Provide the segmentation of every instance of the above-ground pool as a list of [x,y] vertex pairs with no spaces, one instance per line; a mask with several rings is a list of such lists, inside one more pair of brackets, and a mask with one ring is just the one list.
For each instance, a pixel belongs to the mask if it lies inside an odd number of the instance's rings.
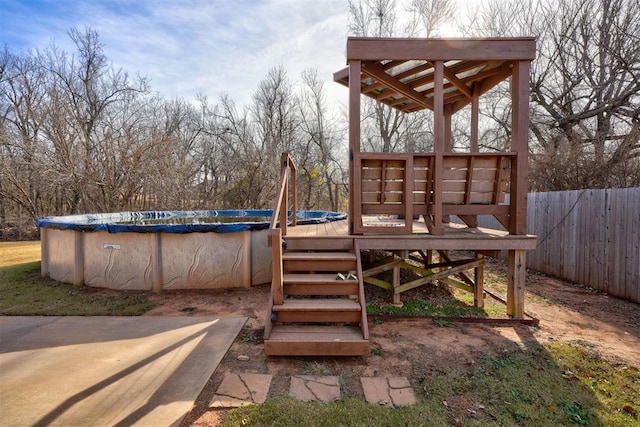
[[[267,245],[267,232],[272,210],[218,210],[214,211],[185,211],[131,212],[77,215],[41,218],[37,222],[41,232],[42,274],[59,281],[105,288],[145,290],[246,287],[269,282],[271,278],[271,253]],[[341,220],[347,217],[342,213],[319,211],[296,211],[298,225]]]

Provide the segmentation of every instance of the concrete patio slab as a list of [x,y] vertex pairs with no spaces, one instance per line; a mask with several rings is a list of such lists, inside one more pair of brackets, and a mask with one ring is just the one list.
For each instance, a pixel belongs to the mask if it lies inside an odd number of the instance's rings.
[[369,377],[361,377],[361,382],[366,401],[372,403],[384,406],[411,406],[417,403],[415,396],[414,391],[406,377],[391,377],[387,378]]
[[0,317],[0,411],[3,425],[11,426],[34,425],[86,426],[99,425],[177,426],[192,407],[197,397],[247,320],[243,317],[218,318],[208,317]]
[[264,403],[266,399],[273,375],[244,373],[239,374],[233,373],[227,373],[211,401],[210,407],[219,408],[231,408],[254,404]]
[[320,402],[331,402],[339,400],[341,396],[340,389],[339,378],[336,376],[295,375],[291,377],[290,392],[289,394],[299,400],[305,402],[313,401]]

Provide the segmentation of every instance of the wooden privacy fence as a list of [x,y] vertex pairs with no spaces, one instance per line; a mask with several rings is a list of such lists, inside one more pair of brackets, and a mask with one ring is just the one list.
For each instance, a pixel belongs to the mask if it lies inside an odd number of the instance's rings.
[[[537,249],[527,253],[527,267],[576,283],[580,283],[618,297],[640,303],[640,188],[625,188],[627,189],[577,190],[560,192],[528,193],[528,233],[538,235]],[[479,218],[480,227],[501,228],[493,218]]]
[[538,248],[528,254],[527,261],[529,267],[551,275],[582,284],[631,301],[640,302],[640,187],[625,189],[583,190],[529,194],[528,205],[529,232],[538,235]]

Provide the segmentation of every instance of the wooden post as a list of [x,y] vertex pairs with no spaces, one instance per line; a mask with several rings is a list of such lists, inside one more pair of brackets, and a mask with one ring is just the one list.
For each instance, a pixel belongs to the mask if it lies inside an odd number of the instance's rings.
[[429,265],[433,263],[433,250],[431,249],[425,251],[425,255],[426,257],[424,261],[424,265],[425,269],[428,268]]
[[433,228],[432,234],[437,235],[442,235],[444,230],[442,221],[443,217],[442,196],[442,179],[443,155],[445,143],[444,116],[444,95],[443,84],[444,66],[442,61],[435,61],[434,66],[434,150],[435,154],[434,163],[434,183]]
[[451,104],[447,104],[443,109],[444,117],[444,148],[446,152],[453,152],[452,126],[452,117],[453,113]]
[[[349,63],[349,154],[349,210],[348,214],[349,230],[349,234],[354,234],[354,221],[361,222],[361,213],[358,219],[354,218],[356,211],[355,205],[356,199],[355,195],[359,192],[361,181],[357,181],[354,173],[355,169],[354,159],[356,154],[360,152],[360,101],[361,79],[361,61],[352,59]],[[358,212],[362,209],[358,208]]]
[[403,305],[401,299],[400,292],[397,291],[397,289],[400,285],[400,266],[394,266],[392,270],[393,275],[392,284],[393,288],[393,292],[392,305],[395,306],[400,307]]
[[282,252],[282,238],[281,229],[273,229],[268,231],[269,240],[271,241],[272,259],[272,286],[271,286],[273,298],[273,305],[282,305],[284,300],[283,287],[283,275]]
[[518,154],[512,162],[511,169],[510,208],[509,233],[519,235],[527,235],[527,198],[528,188],[527,184],[528,162],[529,93],[529,77],[530,61],[519,61],[514,63],[512,74],[512,150]]
[[471,118],[470,141],[470,151],[474,153],[479,151],[478,143],[479,135],[479,91],[475,84],[473,90],[472,96],[471,111]]
[[[393,276],[392,282],[393,288],[393,296],[392,305],[400,307],[404,305],[401,300],[401,294],[396,290],[401,284],[401,268],[399,265],[395,265],[392,270]],[[409,254],[407,250],[399,251],[397,255],[402,259],[407,259]]]
[[414,201],[413,193],[414,179],[414,175],[413,156],[409,155],[406,159],[405,164],[403,188],[403,201],[405,209],[404,216],[405,214],[405,224],[404,229],[409,233],[413,233],[413,223]]
[[[474,268],[474,306],[480,308],[484,308],[484,295],[483,288],[484,266],[484,261],[481,264]],[[484,257],[481,255],[476,255],[480,258]]]
[[280,215],[279,217],[280,227],[282,230],[282,235],[286,235],[287,231],[288,213],[289,204],[288,203],[289,197],[288,190],[289,186],[288,179],[289,158],[287,153],[281,153],[281,186],[284,185],[285,189],[283,195],[282,201],[280,205]]
[[507,313],[510,317],[519,318],[523,318],[524,314],[525,287],[526,275],[526,250],[508,250],[508,267],[507,309]]
[[295,227],[297,224],[297,196],[296,192],[297,186],[297,175],[295,166],[293,161],[289,157],[287,153],[287,156],[289,160],[290,176],[291,200],[292,213],[291,218],[291,226]]

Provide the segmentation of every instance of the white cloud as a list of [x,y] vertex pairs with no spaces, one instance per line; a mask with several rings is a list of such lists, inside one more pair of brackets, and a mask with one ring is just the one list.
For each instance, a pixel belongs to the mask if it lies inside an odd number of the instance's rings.
[[146,1],[116,2],[75,1],[72,8],[60,6],[59,11],[66,11],[66,20],[58,16],[43,17],[51,29],[49,36],[58,42],[66,37],[66,30],[72,26],[89,26],[97,30],[105,47],[106,54],[116,67],[121,67],[130,72],[148,76],[153,89],[168,97],[178,96],[193,100],[199,92],[216,99],[220,93],[228,93],[240,106],[250,102],[252,93],[271,67],[283,65],[292,80],[298,80],[301,70],[317,67],[330,88],[332,72],[344,65],[344,47],[346,39],[346,1],[338,0],[198,1]]
[[167,97],[181,97],[191,100],[199,93],[205,94],[213,101],[222,93],[227,93],[239,106],[251,103],[251,95],[270,68],[282,65],[291,81],[299,81],[301,72],[308,68],[317,68],[319,75],[325,82],[327,100],[333,104],[346,102],[347,90],[332,81],[332,73],[345,66],[344,57],[348,23],[348,0],[42,0],[27,2],[16,0],[0,0],[0,43],[6,40],[10,48],[46,47],[53,38],[59,46],[72,52],[74,48],[67,35],[68,29],[75,26],[81,29],[86,26],[96,30],[105,46],[105,52],[116,68],[123,68],[131,74],[141,74],[150,78],[152,89]]
[[180,96],[191,100],[200,92],[214,99],[221,93],[227,93],[240,105],[250,102],[252,92],[271,67],[283,65],[292,80],[297,80],[302,69],[314,67],[330,82],[332,72],[344,64],[343,53],[346,36],[346,0],[195,0],[140,0],[136,1],[48,0],[26,3],[15,0],[0,0],[0,40],[15,49],[44,48],[52,41],[64,49],[73,51],[74,47],[66,32],[72,27],[90,27],[98,31],[108,57],[117,68],[150,77],[153,89],[168,97]]

